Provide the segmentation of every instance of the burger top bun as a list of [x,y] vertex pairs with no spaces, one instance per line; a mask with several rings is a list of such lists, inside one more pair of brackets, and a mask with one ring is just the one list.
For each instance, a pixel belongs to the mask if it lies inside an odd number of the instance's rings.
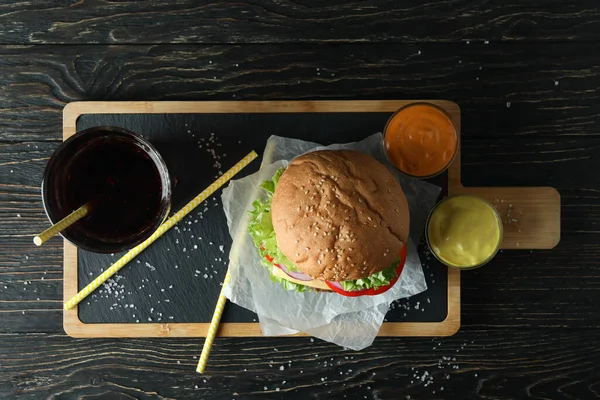
[[342,150],[338,151],[315,151],[296,158],[289,165],[278,181],[272,203],[272,220],[279,248],[301,271],[316,279],[335,281],[353,280],[366,277],[389,267],[398,257],[408,237],[409,229],[409,210],[406,198],[399,184],[387,168],[370,156],[359,152]]

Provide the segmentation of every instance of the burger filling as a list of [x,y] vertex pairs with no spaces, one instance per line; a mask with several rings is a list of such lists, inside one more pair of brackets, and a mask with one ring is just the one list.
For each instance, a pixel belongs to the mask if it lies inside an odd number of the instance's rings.
[[[276,186],[285,168],[281,168],[276,172],[271,180],[264,181],[260,188],[265,190],[267,194],[266,199],[256,199],[253,203],[253,209],[250,213],[250,219],[248,227],[250,235],[255,245],[259,250],[263,263],[270,272],[270,277],[272,281],[281,283],[286,290],[295,290],[301,292],[312,288],[286,280],[276,276],[271,273],[273,264],[283,265],[288,270],[296,272],[301,272],[281,251],[278,247],[275,233],[272,222],[271,213],[271,205]],[[354,280],[342,281],[340,283],[345,291],[355,291],[371,289],[376,289],[382,286],[389,285],[393,279],[397,276],[397,268],[400,260],[399,256],[388,268],[367,277]],[[272,262],[267,261],[266,255],[272,258]]]

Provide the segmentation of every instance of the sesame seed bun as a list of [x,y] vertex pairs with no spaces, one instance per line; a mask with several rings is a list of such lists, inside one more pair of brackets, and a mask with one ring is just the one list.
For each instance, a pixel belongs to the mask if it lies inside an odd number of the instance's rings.
[[364,278],[387,268],[397,259],[408,237],[409,229],[409,212],[407,200],[399,184],[387,168],[370,156],[359,152],[345,151],[315,151],[294,159],[279,179],[272,201],[272,220],[279,248],[302,272],[316,279],[332,281],[342,281]]

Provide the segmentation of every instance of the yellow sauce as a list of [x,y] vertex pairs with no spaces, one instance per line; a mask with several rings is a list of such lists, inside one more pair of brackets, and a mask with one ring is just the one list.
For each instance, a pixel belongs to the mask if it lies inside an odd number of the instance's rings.
[[476,197],[463,195],[451,197],[440,203],[434,210],[429,221],[427,229],[429,246],[438,258],[447,265],[465,268],[474,267],[484,263],[494,255],[498,249],[502,238],[502,229],[501,222],[495,209],[486,201]]

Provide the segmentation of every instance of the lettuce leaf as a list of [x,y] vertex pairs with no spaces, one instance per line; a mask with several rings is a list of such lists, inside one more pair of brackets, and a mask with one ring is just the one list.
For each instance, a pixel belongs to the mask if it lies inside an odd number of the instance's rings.
[[283,265],[289,270],[298,272],[297,268],[281,251],[278,247],[271,217],[271,205],[274,192],[279,179],[284,170],[282,167],[275,174],[271,180],[264,181],[261,186],[267,193],[267,199],[257,199],[252,203],[253,208],[250,212],[250,219],[248,227],[249,233],[252,238],[255,245],[258,249],[265,266],[269,269],[270,279],[283,285],[286,290],[295,290],[299,292],[305,292],[309,287],[297,284],[275,276],[271,273],[273,266],[265,257],[267,254],[273,258],[273,264],[278,264]]
[[371,275],[365,278],[355,280],[343,281],[340,282],[345,291],[351,291],[368,289],[373,288],[377,289],[382,286],[388,285],[397,275],[396,271],[400,258],[398,257],[392,264],[391,266],[377,273]]

